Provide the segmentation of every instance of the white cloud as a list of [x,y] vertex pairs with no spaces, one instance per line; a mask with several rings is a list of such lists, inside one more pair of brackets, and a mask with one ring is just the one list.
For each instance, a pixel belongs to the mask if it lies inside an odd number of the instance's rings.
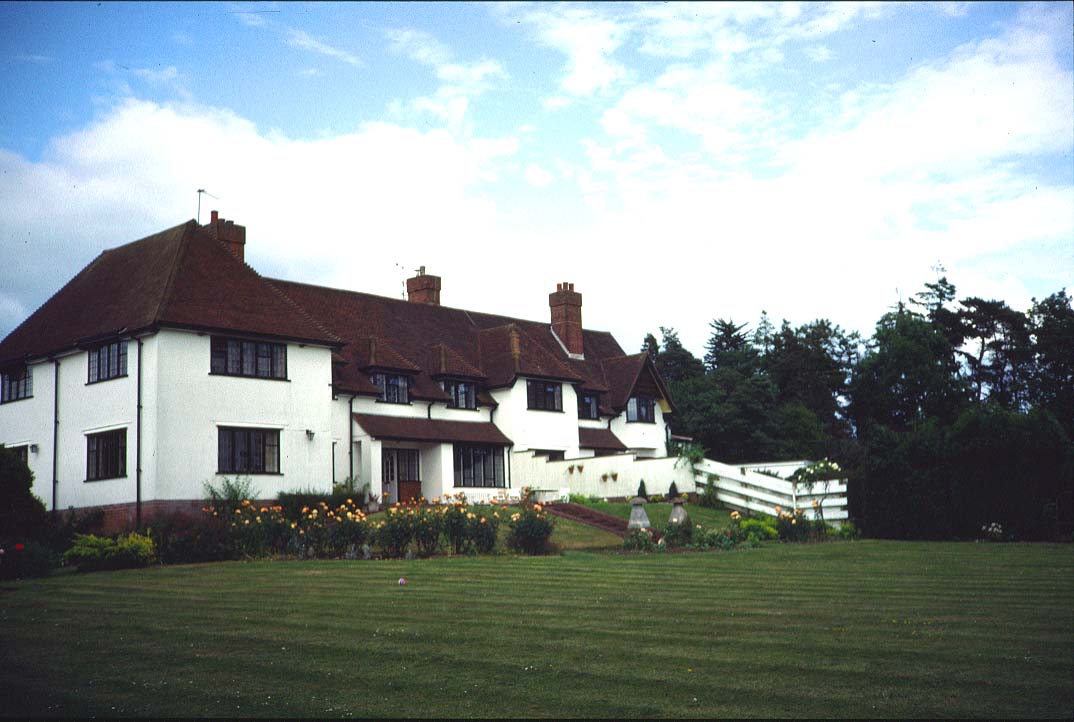
[[433,68],[441,84],[433,95],[416,98],[411,101],[410,106],[419,111],[430,113],[453,130],[459,131],[473,99],[495,86],[496,81],[505,80],[508,76],[502,65],[496,60],[483,59],[469,63],[456,62],[451,49],[426,32],[409,28],[386,30],[392,51],[406,55],[419,63]]
[[157,85],[168,84],[179,78],[179,72],[175,66],[168,66],[160,69],[146,68],[138,68],[130,71],[135,75],[145,80],[151,84]]
[[625,40],[630,30],[630,22],[600,10],[555,4],[539,6],[538,10],[530,10],[520,14],[521,21],[534,28],[538,39],[544,44],[561,51],[568,57],[561,84],[562,90],[569,95],[580,96],[590,95],[610,88],[626,75],[625,67],[612,57]]
[[25,307],[39,304],[102,250],[193,218],[197,188],[210,188],[223,215],[249,225],[248,259],[262,272],[397,295],[395,261],[409,269],[422,262],[458,280],[451,297],[456,299],[472,277],[471,259],[499,256],[500,235],[492,231],[497,209],[483,194],[486,182],[497,177],[496,165],[518,150],[514,139],[485,138],[461,141],[442,130],[423,132],[385,123],[368,123],[355,132],[322,139],[301,141],[259,131],[252,123],[225,110],[188,105],[166,105],[130,99],[83,130],[53,141],[42,161],[33,162],[0,150],[0,192],[6,201],[0,222],[0,244],[6,249],[28,248],[19,264],[1,267],[0,336],[20,321]]
[[834,57],[834,53],[826,45],[821,44],[805,47],[803,51],[810,60],[820,63],[829,61]]
[[433,66],[447,63],[451,61],[453,54],[449,48],[429,33],[411,28],[388,29],[385,33],[391,43],[391,50],[404,54],[420,63]]
[[544,188],[550,185],[554,180],[554,176],[549,172],[536,163],[530,163],[527,167],[524,173],[525,180],[532,186],[536,188]]
[[39,54],[19,54],[17,55],[11,56],[11,59],[17,62],[21,62],[35,64],[46,64],[54,62],[55,58],[51,56]]
[[238,11],[234,13],[239,20],[244,24],[251,27],[263,27],[267,25],[267,22],[260,12]]
[[313,37],[304,31],[296,29],[290,29],[287,33],[287,43],[291,46],[337,59],[355,66],[360,66],[361,62],[358,57],[347,51],[332,46]]

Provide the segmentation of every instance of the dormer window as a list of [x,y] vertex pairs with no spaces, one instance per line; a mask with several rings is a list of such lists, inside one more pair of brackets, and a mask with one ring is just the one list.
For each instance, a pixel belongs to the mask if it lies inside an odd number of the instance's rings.
[[88,352],[88,383],[94,383],[120,377],[127,376],[127,340],[119,340],[100,345]]
[[371,376],[373,384],[380,388],[379,400],[388,403],[409,404],[409,378],[403,374],[375,373]]
[[28,366],[22,366],[9,369],[0,374],[0,402],[4,403],[32,397],[32,374]]
[[599,418],[599,394],[579,390],[578,395],[578,419],[584,419],[595,420]]
[[472,410],[476,410],[477,406],[476,401],[476,384],[470,381],[454,380],[443,380],[442,385],[443,389],[451,398],[448,404],[450,408],[455,408]]
[[655,423],[655,401],[653,398],[644,396],[634,396],[629,399],[627,407],[627,422]]

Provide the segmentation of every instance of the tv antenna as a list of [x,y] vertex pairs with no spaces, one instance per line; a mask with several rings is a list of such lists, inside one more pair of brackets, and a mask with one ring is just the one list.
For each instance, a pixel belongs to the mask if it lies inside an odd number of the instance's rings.
[[198,202],[197,207],[197,221],[200,226],[200,216],[201,198],[202,194],[207,195],[211,198],[219,200],[219,198],[210,193],[204,189],[197,189]]

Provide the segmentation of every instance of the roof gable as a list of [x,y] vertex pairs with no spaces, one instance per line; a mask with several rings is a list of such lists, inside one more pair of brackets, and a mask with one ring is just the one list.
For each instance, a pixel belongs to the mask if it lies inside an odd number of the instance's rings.
[[290,300],[266,283],[257,273],[236,258],[192,220],[143,239],[102,252],[0,343],[0,362],[43,356],[76,348],[92,340],[164,326],[184,327],[272,336],[334,345],[339,340],[327,333]]

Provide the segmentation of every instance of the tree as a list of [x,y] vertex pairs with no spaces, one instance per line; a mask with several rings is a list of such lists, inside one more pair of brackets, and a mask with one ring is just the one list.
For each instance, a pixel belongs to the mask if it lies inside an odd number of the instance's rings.
[[1029,313],[1030,348],[1032,363],[1027,381],[1027,397],[1030,405],[1051,411],[1070,437],[1074,439],[1074,311],[1070,297],[1062,290],[1038,302],[1035,298]]
[[651,333],[647,333],[645,337],[640,351],[648,354],[651,360],[655,363],[658,357],[659,351],[659,344],[656,338]]
[[848,432],[842,408],[851,370],[857,361],[860,342],[856,334],[847,334],[838,326],[825,319],[819,319],[794,329],[784,320],[779,332],[773,335],[771,348],[762,361],[764,368],[779,390],[778,399],[781,404],[802,404],[812,412],[831,436],[845,436]]
[[772,346],[772,338],[776,330],[769,319],[766,311],[762,310],[761,315],[756,328],[753,333],[752,342],[755,349],[763,356],[769,352]]
[[1025,315],[1012,309],[1002,301],[968,297],[961,301],[962,308],[957,314],[962,327],[963,339],[970,350],[958,350],[966,362],[970,379],[975,389],[976,400],[981,403],[987,396],[1006,408],[1017,410],[1021,407],[1025,397],[1026,380],[1029,373],[1028,365],[1031,359],[1028,324]]
[[686,379],[704,375],[704,367],[702,362],[695,357],[686,349],[682,345],[675,330],[671,328],[660,327],[663,340],[662,346],[656,358],[656,365],[665,382],[682,381]]
[[730,320],[718,319],[709,323],[712,332],[706,344],[707,352],[704,361],[706,369],[710,371],[729,365],[738,369],[744,373],[751,373],[757,362],[757,355],[750,343],[748,336],[743,331],[748,324],[744,323],[739,325]]
[[869,426],[879,425],[898,431],[906,431],[914,424],[930,418],[951,423],[968,401],[968,393],[950,353],[949,343],[940,331],[924,317],[905,310],[887,313],[879,321],[866,353],[854,370],[848,389],[850,415],[859,435],[866,435]]

